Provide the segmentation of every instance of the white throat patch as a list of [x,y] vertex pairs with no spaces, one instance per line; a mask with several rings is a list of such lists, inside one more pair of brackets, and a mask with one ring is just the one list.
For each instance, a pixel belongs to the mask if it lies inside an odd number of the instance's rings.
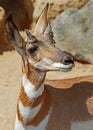
[[29,98],[36,98],[40,96],[41,96],[44,91],[44,84],[43,84],[36,90],[34,85],[31,83],[29,79],[28,80],[25,74],[24,73],[22,80],[23,85],[25,93],[26,93]]

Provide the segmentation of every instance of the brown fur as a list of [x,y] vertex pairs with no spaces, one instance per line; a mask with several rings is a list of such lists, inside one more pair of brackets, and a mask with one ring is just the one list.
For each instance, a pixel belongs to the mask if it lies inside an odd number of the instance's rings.
[[[36,116],[32,119],[30,120],[28,119],[26,123],[26,126],[32,125],[37,126],[45,117],[45,115],[46,117],[49,111],[50,106],[51,108],[51,102],[52,104],[50,94],[48,90],[46,88],[44,91],[42,95],[37,98],[31,99],[29,99],[23,89],[23,87],[21,87],[20,95],[18,101],[21,101],[25,107],[29,107],[33,108],[40,104],[42,101],[43,103],[40,110]],[[23,118],[19,110],[18,104],[17,106],[17,114],[19,121],[23,122],[24,124],[23,119]]]
[[36,116],[36,117],[31,120],[28,120],[27,124],[25,125],[27,126],[32,125],[36,126],[40,124],[44,118],[48,115],[49,110],[51,106],[52,100],[51,102],[51,97],[49,92],[46,88],[45,91],[45,95],[43,99],[44,100],[42,106],[40,110]]
[[[27,62],[24,67],[24,63],[22,69],[23,74],[27,74],[26,75],[29,80],[29,82],[30,80],[33,85],[34,83],[35,89],[37,89],[41,86],[45,79],[46,73],[42,79],[40,79],[39,74],[40,73],[41,73],[39,69],[35,69],[31,64],[30,65],[27,59]],[[44,73],[44,72],[43,71],[43,73]]]
[[42,102],[45,95],[45,92],[42,93],[42,95],[36,98],[30,99],[24,91],[24,88],[22,86],[21,89],[19,96],[19,101],[21,101],[25,107],[29,107],[33,108],[40,104]]
[[19,110],[18,103],[17,105],[17,112],[18,120],[22,122],[23,120],[23,118]]

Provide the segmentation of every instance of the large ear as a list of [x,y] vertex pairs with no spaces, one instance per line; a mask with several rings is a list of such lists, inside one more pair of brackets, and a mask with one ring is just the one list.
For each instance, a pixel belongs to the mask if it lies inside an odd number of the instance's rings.
[[47,13],[49,5],[48,2],[41,14],[35,28],[34,34],[43,34],[48,24],[47,19]]
[[45,31],[43,36],[45,41],[50,45],[55,47],[54,35],[53,34],[52,28],[50,24],[48,24],[48,26]]
[[12,14],[11,14],[7,17],[4,28],[6,37],[9,43],[14,46],[14,47],[20,55],[21,55],[24,59],[26,54],[25,53],[25,43],[23,39],[19,33],[19,32],[16,25],[14,23],[12,18]]

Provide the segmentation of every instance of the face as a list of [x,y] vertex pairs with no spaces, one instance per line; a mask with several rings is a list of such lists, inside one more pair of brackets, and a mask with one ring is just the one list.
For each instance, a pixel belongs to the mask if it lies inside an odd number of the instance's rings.
[[39,19],[34,32],[33,35],[27,30],[25,30],[27,37],[27,41],[24,41],[19,32],[14,22],[13,23],[12,15],[9,15],[9,16],[6,21],[5,26],[5,30],[6,36],[10,44],[12,44],[16,50],[22,57],[24,64],[28,59],[29,64],[30,64],[36,68],[41,70],[42,71],[46,71],[59,70],[66,71],[70,70],[74,66],[74,62],[72,57],[58,49],[54,47],[53,33],[51,27],[52,26],[48,26],[48,28],[46,28],[47,26],[47,16],[48,4],[43,11]]
[[49,71],[56,70],[67,71],[71,69],[72,69],[73,65],[74,67],[74,62],[72,57],[71,57],[67,54],[56,48],[50,43],[48,42],[49,43],[45,42],[48,40],[44,38],[46,37],[42,38],[44,37],[39,37],[37,38],[31,34],[31,33],[27,31],[26,33],[27,33],[28,40],[26,44],[26,51],[28,58],[29,65],[30,64],[34,66],[34,67],[39,69],[43,71]]

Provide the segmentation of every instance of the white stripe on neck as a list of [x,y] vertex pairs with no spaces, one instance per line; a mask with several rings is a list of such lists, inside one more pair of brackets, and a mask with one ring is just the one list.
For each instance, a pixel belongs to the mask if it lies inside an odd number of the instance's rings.
[[43,84],[36,90],[34,85],[31,83],[29,79],[28,80],[25,74],[24,73],[22,80],[23,85],[25,93],[26,93],[29,98],[36,98],[40,96],[41,96],[44,91],[44,84]]
[[40,123],[39,125],[35,127],[35,126],[32,125],[27,127],[23,126],[22,122],[18,120],[17,115],[16,116],[16,120],[14,130],[46,130],[46,127],[48,123],[49,119],[51,115],[51,109],[52,111],[51,107],[49,112],[45,117]]
[[24,106],[21,101],[18,102],[19,110],[23,118],[24,123],[26,123],[27,119],[31,120],[32,119],[36,116],[39,111],[41,107],[43,102],[40,103],[40,104],[33,108],[27,107]]

